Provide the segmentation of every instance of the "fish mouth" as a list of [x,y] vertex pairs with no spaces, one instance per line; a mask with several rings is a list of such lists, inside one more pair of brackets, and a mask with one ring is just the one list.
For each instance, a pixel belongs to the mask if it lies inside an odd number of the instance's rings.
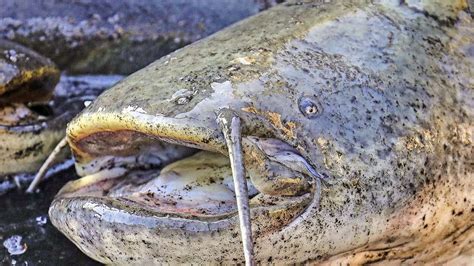
[[[76,98],[66,99],[60,97],[56,97],[47,102],[23,103],[12,103],[4,104],[0,103],[0,141],[2,144],[0,148],[0,179],[5,178],[18,173],[28,173],[37,171],[56,143],[60,141],[64,136],[64,127],[83,107],[83,102]],[[65,157],[67,153],[62,153],[61,158]]]
[[[137,223],[150,219],[154,220],[156,227],[169,229],[211,231],[233,228],[238,224],[236,199],[233,182],[232,171],[224,138],[214,116],[209,116],[201,120],[148,115],[140,111],[129,111],[121,113],[87,112],[76,118],[68,127],[68,140],[77,161],[76,170],[83,178],[67,183],[58,194],[50,210],[50,216],[59,229],[65,215],[78,215],[85,210],[100,215],[102,222],[113,222],[116,217],[126,215],[127,223]],[[253,229],[257,236],[286,226],[303,213],[311,203],[315,202],[315,185],[311,178],[302,174],[286,169],[284,173],[292,172],[279,180],[275,175],[281,168],[285,168],[285,164],[269,160],[268,149],[261,146],[283,145],[285,151],[291,150],[288,144],[273,138],[262,138],[246,134],[242,139],[248,191]],[[76,206],[76,212],[71,210],[72,206]]]

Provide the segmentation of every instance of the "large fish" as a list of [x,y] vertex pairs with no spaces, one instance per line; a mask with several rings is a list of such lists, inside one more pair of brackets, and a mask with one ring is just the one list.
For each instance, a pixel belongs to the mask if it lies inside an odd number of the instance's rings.
[[410,0],[351,3],[312,1],[288,2],[257,15],[167,56],[130,76],[106,92],[68,125],[67,137],[76,159],[76,172],[85,177],[69,183],[59,192],[50,209],[52,223],[90,257],[107,264],[196,263],[239,263],[243,261],[232,175],[225,137],[216,118],[224,110],[229,110],[241,120],[243,158],[247,175],[256,262],[292,263],[297,262],[355,263],[386,262],[402,263],[460,261],[472,259],[474,233],[473,224],[473,76],[474,36],[472,18],[465,1]]

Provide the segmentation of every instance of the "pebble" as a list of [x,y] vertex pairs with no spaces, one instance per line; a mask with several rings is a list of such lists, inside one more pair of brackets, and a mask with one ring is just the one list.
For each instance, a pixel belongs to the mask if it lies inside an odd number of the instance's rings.
[[44,225],[48,222],[48,218],[45,216],[38,216],[37,218],[36,216],[36,221],[37,225],[43,226]]
[[22,237],[18,235],[14,235],[10,237],[3,242],[3,246],[6,248],[10,255],[20,255],[26,252],[27,248],[27,247],[26,243],[21,243],[22,241]]

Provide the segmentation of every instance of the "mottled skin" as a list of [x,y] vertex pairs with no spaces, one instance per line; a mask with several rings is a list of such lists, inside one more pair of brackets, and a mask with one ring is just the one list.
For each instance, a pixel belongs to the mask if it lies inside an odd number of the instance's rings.
[[[64,137],[66,124],[84,107],[84,99],[93,99],[100,91],[89,84],[84,88],[84,84],[74,85],[66,79],[59,84],[59,90],[54,90],[60,79],[60,72],[56,65],[49,59],[21,45],[5,40],[0,40],[0,195],[4,192],[5,187],[10,188],[8,184],[2,183],[14,174],[36,172],[58,142]],[[65,159],[66,151],[57,158]]]
[[[54,87],[59,82],[59,70],[50,60],[23,46],[4,40],[0,40],[0,181],[6,175],[19,172],[30,172],[36,170],[52,149],[57,141],[62,138],[66,121],[63,116],[56,119],[49,119],[46,114],[41,111],[43,105],[52,99]],[[28,107],[33,105],[40,106],[39,112]],[[62,127],[55,126],[61,121]]]
[[[426,8],[430,1],[422,1],[425,9],[419,9],[411,3],[384,1],[378,4],[283,4],[253,17],[169,55],[130,76],[102,95],[68,126],[68,139],[77,160],[77,169],[82,176],[112,167],[100,158],[133,156],[147,150],[142,138],[156,138],[226,154],[223,138],[215,119],[219,108],[228,107],[238,113],[244,124],[244,135],[277,138],[294,147],[321,175],[326,176],[319,204],[298,201],[295,206],[306,206],[307,210],[253,208],[252,212],[257,262],[285,263],[310,261],[327,263],[392,261],[398,263],[441,262],[472,257],[473,227],[472,137],[473,127],[473,24],[462,0],[445,16]],[[215,221],[168,217],[149,209],[111,198],[67,193],[87,183],[87,178],[65,187],[53,203],[49,213],[53,224],[89,256],[104,263],[125,264],[130,263],[243,262],[236,216]],[[318,109],[310,116],[301,112],[301,101],[310,99]],[[261,162],[247,159],[246,169],[255,168]],[[134,134],[122,132],[139,132],[140,141],[134,142]]]

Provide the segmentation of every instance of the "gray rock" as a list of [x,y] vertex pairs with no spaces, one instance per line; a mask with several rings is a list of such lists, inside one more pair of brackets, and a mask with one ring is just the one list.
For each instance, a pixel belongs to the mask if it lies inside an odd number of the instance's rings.
[[123,1],[92,1],[88,0],[70,1],[49,0],[31,1],[0,0],[0,38],[9,39],[22,44],[52,59],[60,68],[72,73],[109,73],[128,74],[141,68],[162,56],[185,45],[209,35],[224,27],[253,14],[273,4],[277,1],[253,0],[205,0]]

